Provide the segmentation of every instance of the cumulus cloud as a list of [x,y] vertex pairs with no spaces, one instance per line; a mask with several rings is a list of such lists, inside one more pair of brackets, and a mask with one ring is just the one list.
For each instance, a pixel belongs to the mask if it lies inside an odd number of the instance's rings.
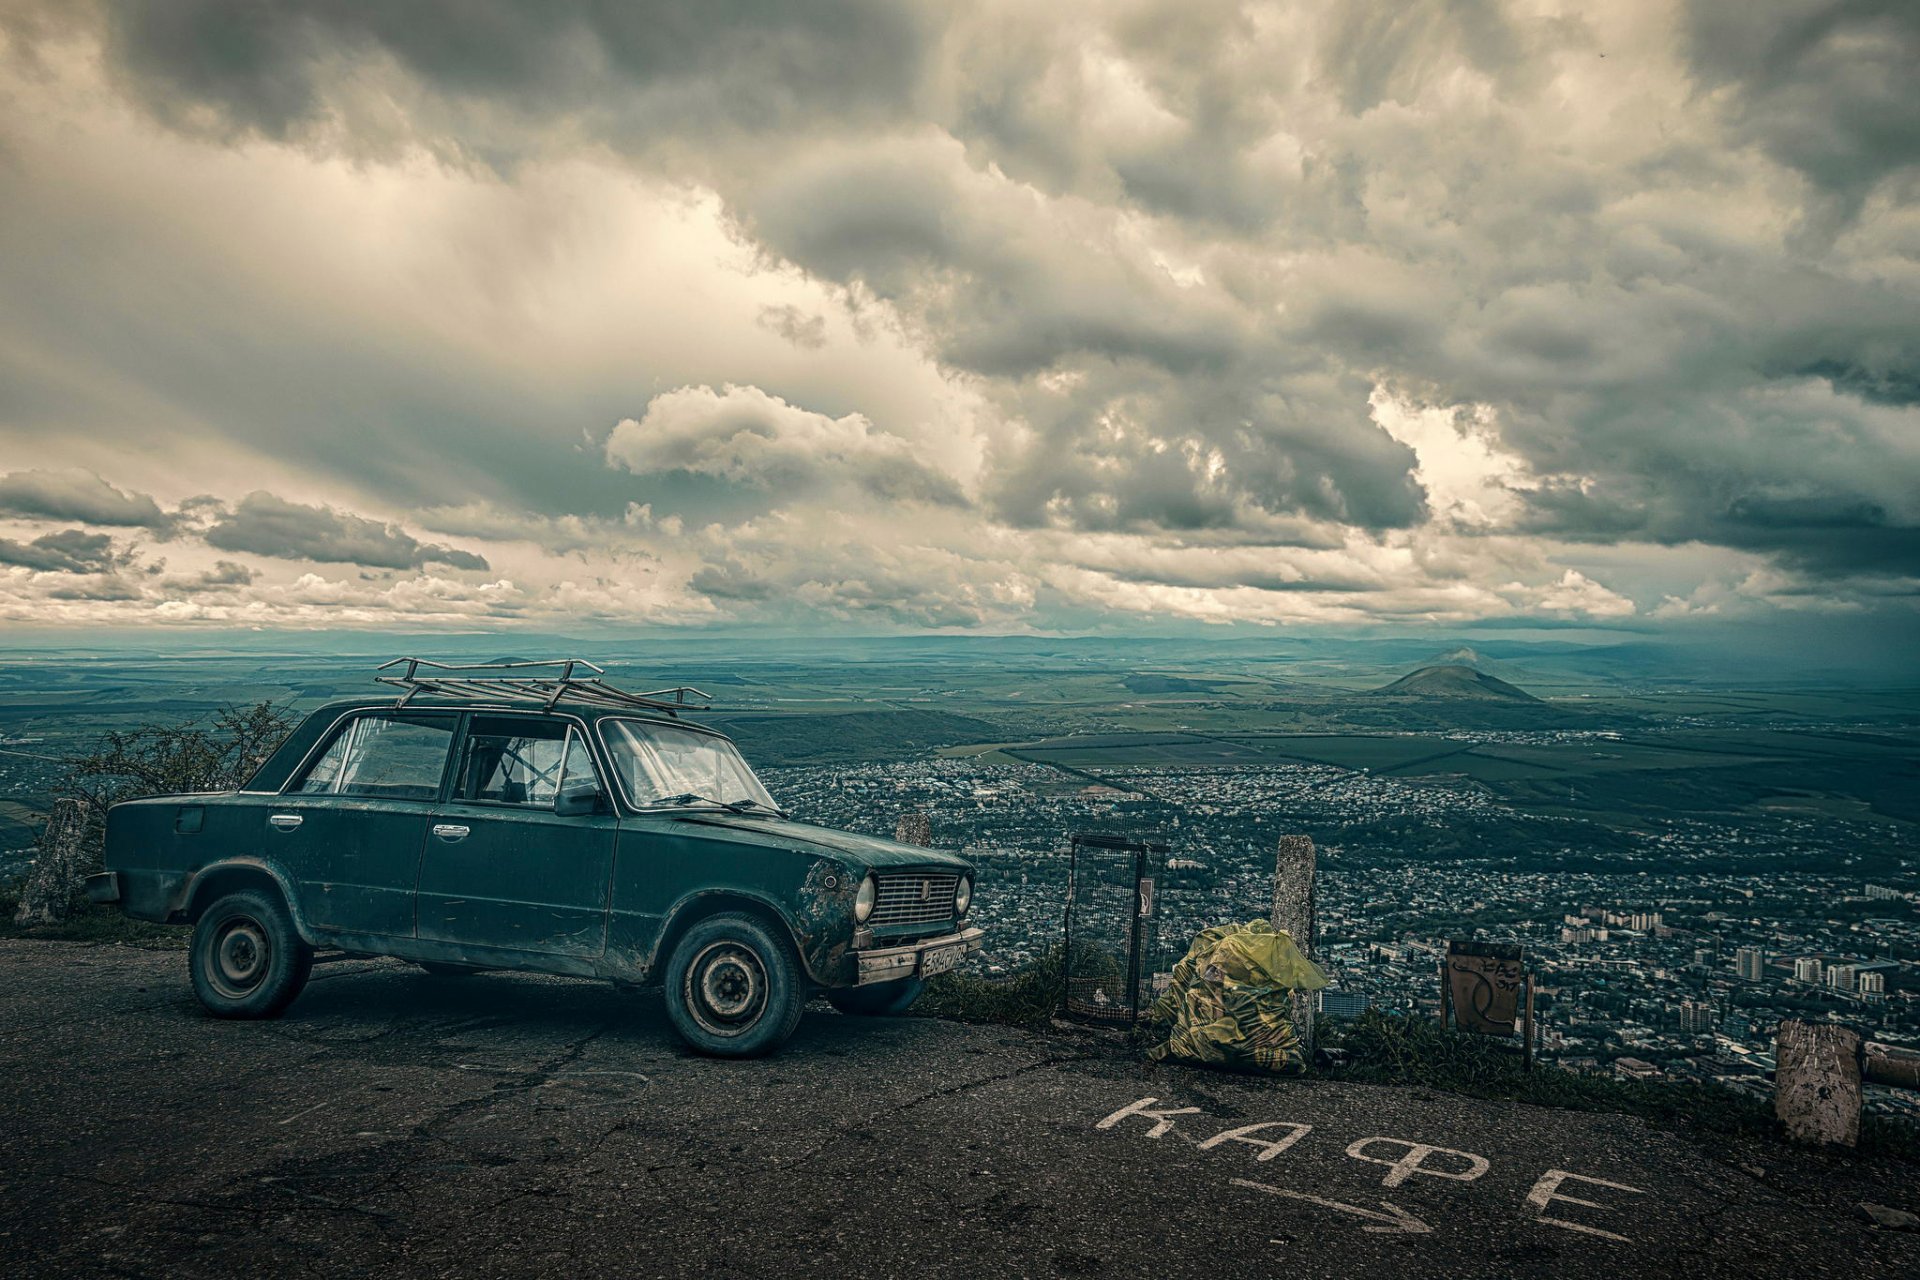
[[108,573],[131,563],[132,554],[116,546],[111,536],[71,529],[39,536],[28,543],[0,537],[0,564],[13,565],[37,571],[76,574]]
[[254,491],[218,519],[203,534],[206,544],[222,550],[244,552],[280,559],[357,564],[373,568],[410,569],[435,564],[461,569],[486,570],[487,560],[473,553],[439,544],[423,544],[397,526],[324,506],[290,502],[263,491]]
[[907,440],[880,430],[858,413],[836,418],[794,406],[755,387],[727,386],[718,391],[706,386],[686,387],[654,397],[640,419],[624,419],[615,426],[604,445],[608,463],[640,476],[678,472],[703,475],[770,492],[778,502],[850,485],[880,500],[960,505],[966,501],[954,479],[924,462]]

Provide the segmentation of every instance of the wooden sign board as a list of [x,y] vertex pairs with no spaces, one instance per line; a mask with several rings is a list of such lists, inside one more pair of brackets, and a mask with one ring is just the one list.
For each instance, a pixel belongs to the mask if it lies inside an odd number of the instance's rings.
[[1450,940],[1443,966],[1442,1006],[1450,1014],[1454,1027],[1484,1034],[1510,1036],[1523,1029],[1529,1030],[1531,983],[1525,971],[1523,948],[1519,945]]

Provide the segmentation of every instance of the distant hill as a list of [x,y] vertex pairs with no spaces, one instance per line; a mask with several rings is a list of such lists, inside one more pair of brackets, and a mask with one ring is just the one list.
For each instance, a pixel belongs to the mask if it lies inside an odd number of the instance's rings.
[[1379,696],[1386,696],[1434,699],[1537,703],[1541,701],[1512,684],[1466,665],[1443,664],[1423,667],[1373,692]]

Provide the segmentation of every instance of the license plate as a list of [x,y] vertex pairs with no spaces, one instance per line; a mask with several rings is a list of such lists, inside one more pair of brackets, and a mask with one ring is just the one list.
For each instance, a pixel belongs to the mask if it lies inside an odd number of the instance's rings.
[[966,953],[965,945],[951,945],[932,949],[921,954],[919,973],[921,977],[931,977],[949,971],[957,966]]

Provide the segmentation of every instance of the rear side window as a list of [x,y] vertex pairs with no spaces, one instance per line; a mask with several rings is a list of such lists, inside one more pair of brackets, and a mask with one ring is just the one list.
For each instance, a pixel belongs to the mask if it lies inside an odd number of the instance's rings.
[[436,800],[453,735],[454,720],[361,716],[338,728],[322,753],[289,790],[303,794],[337,794],[395,799]]
[[592,760],[583,738],[569,723],[510,717],[475,717],[470,724],[456,792],[459,799],[551,809],[562,788],[595,787]]

